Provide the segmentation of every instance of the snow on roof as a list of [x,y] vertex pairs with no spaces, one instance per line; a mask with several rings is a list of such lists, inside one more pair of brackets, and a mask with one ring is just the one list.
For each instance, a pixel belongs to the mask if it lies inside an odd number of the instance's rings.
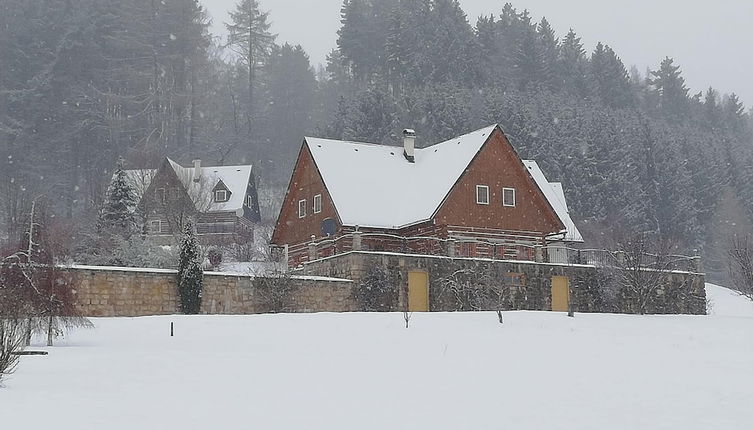
[[[183,184],[189,194],[193,197],[207,200],[208,211],[235,211],[240,209],[244,206],[247,184],[251,181],[252,165],[224,166],[201,166],[201,179],[198,183],[193,181],[194,167],[183,167],[176,162],[168,158],[169,164]],[[139,170],[126,170],[126,176],[137,195],[137,199],[141,199],[157,171],[153,169],[141,169]],[[228,202],[215,202],[211,194],[212,189],[216,186],[219,181],[223,182],[231,194]]]
[[524,164],[535,181],[555,211],[557,215],[567,230],[563,241],[574,242],[583,242],[583,238],[571,218],[569,212],[561,183],[557,182],[548,182],[543,172],[535,161],[531,160],[523,160]]
[[415,163],[408,163],[404,156],[402,147],[314,138],[305,139],[344,225],[383,228],[398,228],[430,220],[448,193],[497,126],[493,125],[422,149],[415,149]]

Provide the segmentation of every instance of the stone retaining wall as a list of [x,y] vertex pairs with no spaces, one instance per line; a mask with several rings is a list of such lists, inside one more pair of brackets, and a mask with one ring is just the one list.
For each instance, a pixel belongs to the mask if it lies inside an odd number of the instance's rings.
[[[310,277],[293,277],[267,278],[206,272],[204,278],[201,314],[249,314],[271,312],[342,312],[359,310],[353,292],[356,283],[351,281]],[[99,317],[128,317],[172,314],[179,313],[176,279],[177,271],[155,269],[151,270],[86,266],[74,266],[63,270],[69,274],[75,291],[79,310],[84,316]]]
[[[552,310],[552,277],[557,276],[567,277],[569,281],[570,299],[574,312],[616,312],[633,313],[638,312],[620,290],[618,269],[599,268],[589,265],[566,265],[520,261],[507,261],[363,251],[352,251],[342,254],[306,263],[296,273],[352,279],[358,284],[376,268],[387,269],[389,282],[398,289],[392,310],[404,310],[406,305],[408,271],[426,271],[429,278],[429,302],[431,311],[474,310],[474,305],[457,300],[457,295],[449,293],[445,287],[448,279],[455,279],[453,273],[464,271],[469,274],[469,283],[482,288],[482,284],[499,286],[506,296],[501,307],[505,309]],[[674,271],[665,273],[662,287],[657,290],[651,304],[644,309],[642,313],[667,314],[706,314],[705,279],[704,274]]]

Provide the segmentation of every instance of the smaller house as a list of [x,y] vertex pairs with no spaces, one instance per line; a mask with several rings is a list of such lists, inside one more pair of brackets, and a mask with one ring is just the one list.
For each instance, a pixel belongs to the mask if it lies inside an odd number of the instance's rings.
[[127,170],[126,174],[138,202],[136,209],[142,218],[146,234],[160,243],[171,243],[175,235],[180,233],[186,222],[190,219],[194,222],[198,238],[204,244],[246,243],[253,240],[254,225],[260,221],[260,212],[252,165],[224,166],[202,166],[201,160],[194,160],[192,167],[184,167],[166,157],[156,169],[145,169]]

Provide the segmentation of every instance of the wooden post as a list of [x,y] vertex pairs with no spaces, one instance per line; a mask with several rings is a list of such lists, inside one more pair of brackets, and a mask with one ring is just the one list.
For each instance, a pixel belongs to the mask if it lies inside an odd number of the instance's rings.
[[543,261],[543,249],[542,245],[535,245],[534,248],[535,262],[540,263],[544,262]]
[[308,253],[309,261],[313,261],[317,259],[318,255],[317,249],[317,245],[315,241],[315,237],[313,234],[311,237],[311,241],[308,245]]
[[697,255],[692,258],[693,262],[693,269],[694,269],[696,273],[703,273],[703,265],[702,260],[700,255]]
[[447,248],[447,255],[450,257],[455,257],[456,255],[455,239],[451,238],[450,238],[446,240]]
[[170,336],[173,337],[174,335],[174,324],[172,321],[170,324]]

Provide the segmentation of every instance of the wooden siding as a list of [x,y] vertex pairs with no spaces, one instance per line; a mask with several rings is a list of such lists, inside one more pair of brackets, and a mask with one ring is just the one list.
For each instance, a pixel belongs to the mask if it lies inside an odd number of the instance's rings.
[[[312,235],[321,238],[321,223],[328,218],[335,220],[339,227],[339,217],[307,145],[303,144],[301,149],[275,228],[271,242],[277,245],[287,244],[292,245],[310,241]],[[313,197],[318,194],[322,194],[321,211],[318,215],[313,212]],[[306,200],[306,214],[305,218],[299,218],[298,209],[298,200]]]
[[[435,216],[434,220],[438,224],[450,226],[477,227],[510,231],[538,232],[542,236],[561,231],[564,227],[510,144],[500,129],[495,129],[489,139],[451,190]],[[516,207],[505,207],[502,203],[502,188],[514,188],[516,192]],[[489,187],[489,205],[476,204],[476,185],[485,185]]]

